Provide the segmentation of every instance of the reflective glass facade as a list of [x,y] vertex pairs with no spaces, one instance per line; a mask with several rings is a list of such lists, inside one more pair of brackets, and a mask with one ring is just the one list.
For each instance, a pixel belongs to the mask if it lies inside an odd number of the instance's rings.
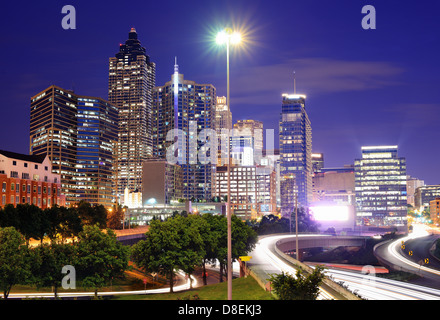
[[115,155],[114,151],[117,140],[117,131],[118,115],[116,107],[104,100],[96,97],[79,96],[72,92],[56,86],[52,86],[31,98],[30,135],[30,154],[37,155],[47,154],[52,164],[52,172],[61,176],[61,193],[66,196],[66,206],[71,205],[80,200],[85,200],[95,204],[102,204],[108,206],[114,201],[114,168]]
[[[183,199],[211,199],[215,175],[216,161],[207,164],[199,161],[190,143],[196,143],[197,153],[206,142],[196,140],[203,129],[215,129],[216,103],[216,88],[211,84],[201,84],[188,80],[184,80],[183,74],[179,74],[177,65],[175,65],[175,71],[170,81],[161,86],[154,88],[153,103],[153,138],[154,144],[153,153],[154,157],[165,159],[167,155],[167,148],[174,144],[174,141],[167,141],[167,133],[173,129],[178,129],[184,134],[185,138],[179,136],[178,141],[179,156],[177,164],[182,167]],[[182,146],[184,140],[186,144]]]
[[117,145],[118,119],[118,112],[117,108],[106,101],[101,99],[90,97],[78,97],[77,108],[77,144],[76,179],[77,190],[76,195],[78,200],[84,200],[93,204],[101,204],[107,207],[111,206],[114,202],[115,198],[115,171],[116,167],[114,153]]
[[362,147],[362,158],[355,160],[356,225],[363,225],[385,227],[392,227],[390,226],[405,228],[407,223],[406,160],[402,157],[398,157],[397,150],[397,146],[373,146],[369,147]]
[[[286,183],[284,185],[287,187],[292,185],[291,179],[295,180],[294,185],[296,186],[298,199],[298,206],[308,207],[312,199],[312,136],[311,123],[308,117],[305,106],[305,95],[292,95],[284,94],[282,102],[282,110],[280,118],[279,135],[280,161],[280,176],[285,178]],[[284,190],[281,187],[281,212],[283,215],[293,213],[295,206],[295,198],[290,195],[292,190]]]

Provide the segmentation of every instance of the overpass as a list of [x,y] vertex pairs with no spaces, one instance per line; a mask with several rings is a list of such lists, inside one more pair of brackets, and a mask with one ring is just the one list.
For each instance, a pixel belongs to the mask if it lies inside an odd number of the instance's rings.
[[[366,240],[369,237],[355,236],[341,236],[319,235],[302,235],[298,238],[299,254],[299,260],[302,260],[302,253],[301,249],[321,247],[328,247],[351,246],[365,246]],[[276,242],[276,247],[281,251],[285,253],[289,252],[296,251],[296,239],[293,234],[292,237],[282,238]]]
[[140,241],[140,240],[144,240],[146,237],[145,233],[149,230],[149,226],[141,226],[143,227],[138,227],[129,229],[119,230],[113,230],[115,233],[118,241],[125,245],[132,245]]

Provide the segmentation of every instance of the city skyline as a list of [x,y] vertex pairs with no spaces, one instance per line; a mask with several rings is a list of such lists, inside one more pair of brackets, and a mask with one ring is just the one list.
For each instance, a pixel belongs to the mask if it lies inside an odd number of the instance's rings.
[[[313,152],[324,152],[327,167],[339,167],[351,163],[361,155],[361,145],[399,145],[399,154],[407,159],[408,174],[423,180],[428,184],[438,184],[440,173],[436,172],[438,152],[434,147],[437,130],[435,121],[440,109],[435,54],[439,45],[435,32],[439,23],[430,12],[436,12],[438,4],[419,4],[415,2],[404,6],[371,2],[376,7],[378,19],[377,30],[363,30],[361,24],[363,4],[350,2],[309,4],[277,1],[270,6],[261,1],[244,1],[207,3],[195,10],[178,3],[144,5],[140,3],[137,11],[111,10],[111,5],[105,6],[78,1],[74,5],[77,10],[77,30],[64,30],[61,26],[61,9],[63,4],[52,2],[41,4],[30,3],[19,10],[16,4],[6,4],[9,15],[1,22],[4,38],[2,45],[3,69],[1,105],[4,117],[9,120],[1,129],[0,134],[11,138],[2,140],[2,149],[23,153],[29,152],[29,97],[53,84],[86,95],[107,99],[108,75],[108,59],[126,39],[127,32],[135,26],[141,42],[157,66],[156,84],[166,83],[173,71],[174,57],[178,57],[181,72],[187,77],[201,83],[212,83],[217,89],[217,96],[226,95],[224,61],[221,49],[214,49],[214,32],[227,25],[243,26],[249,41],[241,52],[232,49],[231,70],[231,109],[233,120],[250,119],[263,121],[266,129],[275,129],[276,135],[281,94],[293,92],[293,71],[296,71],[297,92],[307,94],[307,109],[313,128]],[[18,55],[12,49],[25,41],[29,47]],[[151,11],[156,12],[147,23],[144,16]],[[410,45],[409,39],[417,39],[417,49]],[[417,19],[402,19],[411,15]],[[299,13],[291,19],[291,12]],[[424,24],[416,24],[422,18]]]

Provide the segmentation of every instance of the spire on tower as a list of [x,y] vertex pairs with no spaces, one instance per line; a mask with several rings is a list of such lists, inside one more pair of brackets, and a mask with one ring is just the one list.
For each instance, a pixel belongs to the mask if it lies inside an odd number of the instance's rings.
[[296,94],[296,72],[294,69],[293,73],[294,83],[294,94]]
[[177,63],[177,56],[175,56],[174,72],[176,74],[178,74],[179,73],[179,69]]

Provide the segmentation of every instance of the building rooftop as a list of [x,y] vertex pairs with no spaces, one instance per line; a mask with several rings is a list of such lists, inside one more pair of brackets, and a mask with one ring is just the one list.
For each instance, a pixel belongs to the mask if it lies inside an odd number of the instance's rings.
[[12,152],[10,151],[0,150],[0,154],[5,156],[6,157],[19,160],[32,162],[39,163],[43,163],[43,162],[46,157],[46,155],[29,155]]

